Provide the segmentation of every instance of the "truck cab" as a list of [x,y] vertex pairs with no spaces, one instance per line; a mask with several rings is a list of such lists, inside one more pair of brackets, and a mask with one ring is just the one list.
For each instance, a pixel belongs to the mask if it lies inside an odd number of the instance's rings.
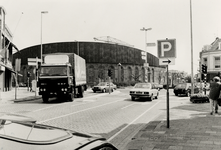
[[[38,84],[39,86],[39,95],[42,95],[43,102],[48,102],[49,98],[52,97],[56,97],[59,99],[65,100],[72,101],[74,97],[83,97],[84,87],[87,84],[79,84],[76,80],[75,73],[76,75],[75,70],[80,70],[78,66],[75,66],[75,64],[73,60],[69,61],[66,57],[64,62],[64,56],[63,59],[63,63],[61,63],[62,61],[57,56],[59,64],[54,61],[55,60],[51,61],[51,57],[49,57],[47,61],[41,65],[39,72]],[[69,62],[73,62],[72,64]]]

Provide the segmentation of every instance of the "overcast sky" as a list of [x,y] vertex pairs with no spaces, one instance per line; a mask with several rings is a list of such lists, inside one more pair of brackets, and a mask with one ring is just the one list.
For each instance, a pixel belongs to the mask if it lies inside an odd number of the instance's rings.
[[[191,52],[190,17],[190,0],[0,0],[0,5],[3,6],[6,11],[6,23],[14,36],[13,43],[20,49],[39,44],[41,43],[41,11],[48,11],[48,13],[43,15],[42,18],[43,30],[42,28],[43,43],[47,43],[71,41],[94,41],[94,37],[102,37],[109,36],[120,40],[134,46],[136,48],[144,50],[145,48],[145,32],[140,30],[142,27],[153,29],[147,32],[147,43],[157,43],[157,40],[170,39],[176,39],[176,50],[177,56],[175,60],[175,65],[170,65],[169,70],[173,69],[186,72],[191,73]],[[216,37],[221,37],[221,22],[220,18],[221,10],[221,0],[192,0],[192,14],[193,36],[193,61],[194,73],[197,72],[199,61],[199,53],[204,45],[212,44]],[[147,51],[158,57],[157,46],[153,47],[147,47]]]

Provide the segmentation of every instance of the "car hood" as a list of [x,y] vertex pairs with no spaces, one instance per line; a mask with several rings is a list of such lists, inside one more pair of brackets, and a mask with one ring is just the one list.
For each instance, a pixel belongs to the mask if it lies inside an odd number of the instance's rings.
[[142,91],[140,92],[144,91],[147,92],[145,91],[150,91],[152,89],[139,88],[134,88],[129,91],[136,91],[134,92],[138,91]]

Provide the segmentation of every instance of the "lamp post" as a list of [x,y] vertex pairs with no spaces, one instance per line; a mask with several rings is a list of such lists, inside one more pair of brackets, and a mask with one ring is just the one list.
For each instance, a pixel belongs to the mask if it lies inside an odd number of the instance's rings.
[[43,60],[42,59],[42,14],[47,14],[49,12],[47,11],[41,11],[41,57],[40,55],[41,59],[41,65]]
[[[152,28],[146,28],[142,27],[144,28],[140,29],[141,31],[145,31],[145,65],[144,65],[146,69],[145,70],[146,73],[145,74],[147,73],[147,62],[146,49],[146,45],[147,37],[146,33],[148,30],[152,30]],[[145,76],[145,81],[147,81],[146,77]],[[149,78],[149,75],[148,76]]]
[[[145,31],[145,51],[146,53],[146,48],[147,36],[146,32],[149,30],[152,30],[152,28],[146,28],[142,27],[144,28],[140,29],[141,31]],[[147,63],[147,60],[146,61]]]
[[120,67],[122,66],[121,63],[118,63],[118,83],[120,83]]
[[192,24],[192,1],[190,0],[190,27],[191,41],[191,94],[194,94],[193,81],[193,39]]

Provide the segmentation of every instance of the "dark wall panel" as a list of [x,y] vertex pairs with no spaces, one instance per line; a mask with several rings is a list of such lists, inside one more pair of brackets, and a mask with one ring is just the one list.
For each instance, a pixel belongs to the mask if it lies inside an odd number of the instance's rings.
[[[85,59],[87,63],[93,63],[116,64],[120,63],[124,64],[141,65],[146,61],[142,59],[141,50],[134,48],[120,45],[104,43],[94,42],[61,42],[59,43],[51,43],[43,44],[43,54],[52,53],[62,52],[67,53],[78,53],[78,49],[79,47],[80,56],[84,58]],[[22,58],[22,63],[23,65],[27,64],[27,58],[33,58],[37,57],[40,58],[40,45],[36,45],[36,46],[29,47],[22,50],[18,53],[18,52],[13,55],[13,63],[16,58]],[[148,62],[150,66],[159,66],[159,61],[157,57],[149,53],[147,53],[147,62]]]

